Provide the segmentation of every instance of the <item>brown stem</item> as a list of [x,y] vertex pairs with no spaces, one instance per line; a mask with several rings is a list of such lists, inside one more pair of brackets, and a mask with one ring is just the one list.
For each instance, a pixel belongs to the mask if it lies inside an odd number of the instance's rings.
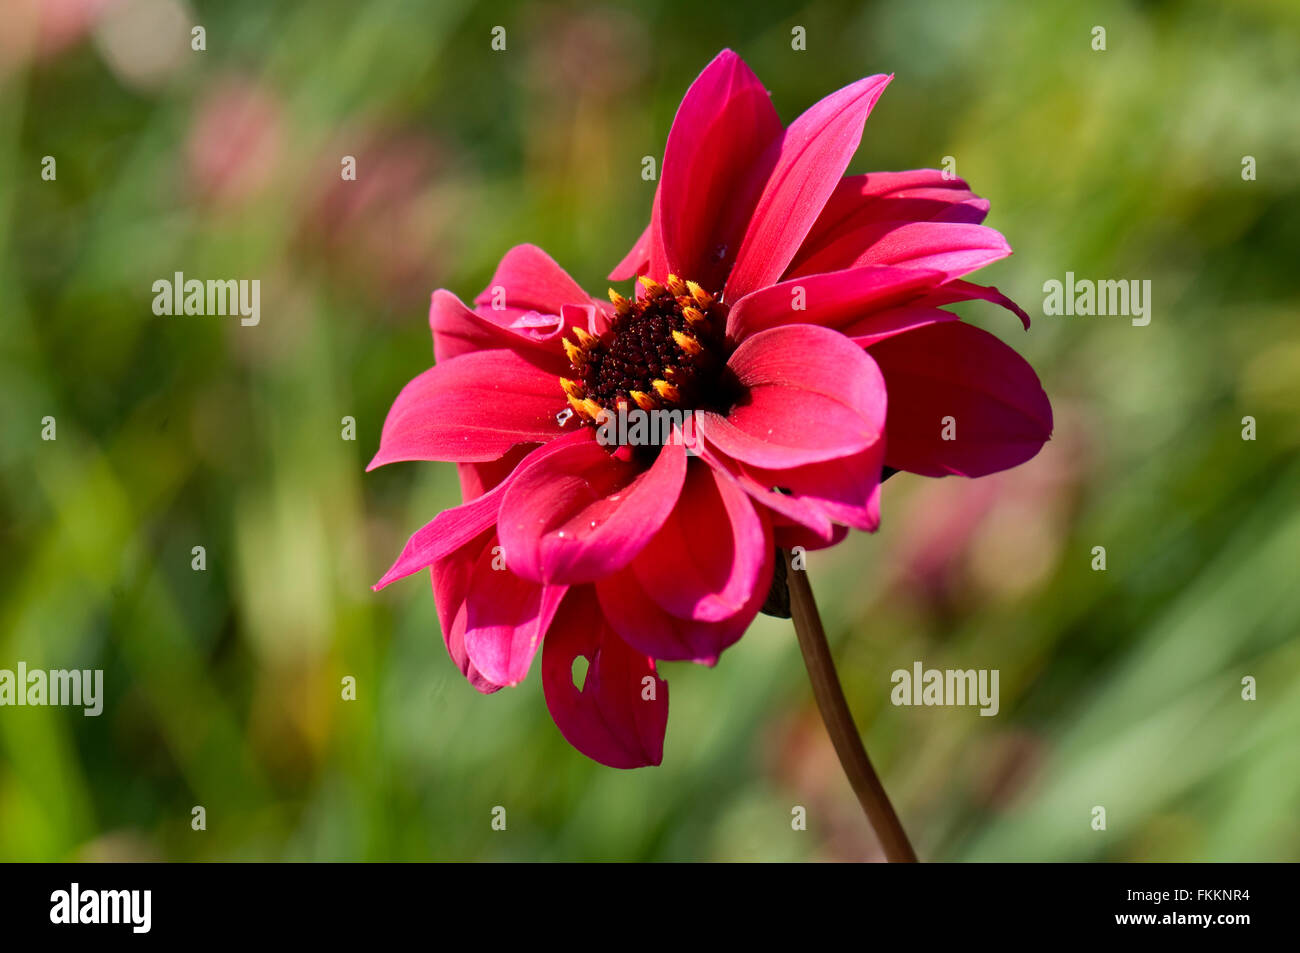
[[[806,571],[791,569],[787,574],[792,618],[818,707],[844,771],[883,849],[886,859],[891,862],[916,862],[917,858],[897,815],[869,759],[854,722],[839,681]],[[788,555],[782,550],[779,558],[788,559]]]

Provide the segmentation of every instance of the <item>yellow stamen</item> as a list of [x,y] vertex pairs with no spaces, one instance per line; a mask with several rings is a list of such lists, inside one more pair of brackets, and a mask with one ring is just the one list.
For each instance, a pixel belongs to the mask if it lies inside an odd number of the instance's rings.
[[561,377],[560,380],[562,388],[567,395],[572,398],[582,399],[585,395],[585,389],[579,382],[569,379]]
[[685,283],[690,293],[701,308],[707,308],[713,301],[713,297],[702,288],[697,282],[687,280]]
[[562,341],[563,348],[571,363],[576,366],[585,360],[586,354],[580,347],[565,337]]
[[688,289],[686,283],[678,276],[670,273],[667,277],[667,287],[669,291],[674,297],[684,295],[688,293]]
[[607,290],[610,299],[619,314],[625,314],[630,310],[631,304],[628,299],[621,295],[615,289],[611,288]]
[[593,400],[589,398],[582,401],[582,407],[589,419],[594,420],[599,417],[603,409],[600,404]]
[[652,386],[659,396],[670,403],[674,403],[680,400],[681,396],[679,389],[675,386],[664,380],[656,380],[652,382]]
[[641,275],[638,279],[641,284],[645,288],[647,297],[653,298],[661,296],[664,292],[663,286],[647,275]]
[[571,328],[573,333],[584,350],[589,350],[597,343],[598,339],[580,326],[575,325]]
[[641,410],[648,411],[655,409],[658,405],[655,400],[643,391],[636,390],[632,390],[628,393]]
[[700,309],[693,306],[687,306],[682,311],[683,316],[687,322],[694,326],[698,326],[706,323],[706,316]]
[[698,354],[703,350],[702,345],[692,336],[681,331],[673,330],[672,337],[682,351],[691,356]]

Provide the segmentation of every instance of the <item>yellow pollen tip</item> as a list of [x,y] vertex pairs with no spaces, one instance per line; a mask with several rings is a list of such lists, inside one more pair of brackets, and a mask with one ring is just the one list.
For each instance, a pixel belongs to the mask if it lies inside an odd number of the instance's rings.
[[582,399],[572,394],[567,394],[567,398],[570,405],[580,418],[585,418],[586,414]]
[[664,287],[648,275],[641,275],[638,279],[646,291],[648,297],[658,297],[664,293]]
[[620,314],[624,313],[631,308],[629,300],[612,288],[608,288],[608,294],[609,298]]
[[652,386],[658,395],[665,400],[672,402],[676,402],[680,400],[681,396],[679,389],[674,385],[664,380],[656,380],[652,382]]
[[672,337],[682,351],[691,356],[694,356],[702,351],[702,345],[693,337],[681,331],[673,330]]
[[681,296],[688,293],[688,289],[686,284],[681,278],[674,274],[668,274],[666,284],[669,291],[673,296]]
[[692,325],[699,325],[706,322],[706,316],[700,309],[693,306],[688,306],[682,309],[683,318]]
[[597,343],[598,339],[580,326],[574,325],[571,330],[581,346],[585,350],[589,349]]
[[585,352],[577,345],[565,338],[561,341],[566,354],[572,364],[577,365],[581,363],[585,358]]
[[599,417],[603,409],[599,403],[587,397],[581,403],[583,410],[589,419],[594,420]]
[[578,382],[571,379],[561,377],[560,381],[563,391],[571,398],[582,399],[585,395],[585,391],[582,385]]
[[628,393],[641,410],[648,411],[655,409],[658,405],[655,400],[643,391],[636,390],[632,390]]
[[706,308],[713,302],[713,297],[702,288],[697,282],[687,280],[685,283],[691,295],[701,308]]

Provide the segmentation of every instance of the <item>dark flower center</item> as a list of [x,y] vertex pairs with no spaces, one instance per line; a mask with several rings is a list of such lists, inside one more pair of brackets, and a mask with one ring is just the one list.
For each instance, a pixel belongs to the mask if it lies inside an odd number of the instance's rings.
[[577,326],[572,329],[576,341],[563,340],[574,377],[561,379],[561,384],[574,411],[584,423],[595,423],[603,410],[609,413],[662,410],[690,410],[721,405],[725,401],[726,305],[695,283],[670,274],[664,286],[644,275],[640,279],[646,295],[630,301],[611,289],[609,295],[617,310],[608,330],[598,337]]

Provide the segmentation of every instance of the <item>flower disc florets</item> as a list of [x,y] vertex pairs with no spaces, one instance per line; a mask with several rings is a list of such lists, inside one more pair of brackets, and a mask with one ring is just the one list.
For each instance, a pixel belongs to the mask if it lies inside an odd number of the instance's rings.
[[669,274],[666,286],[642,275],[643,296],[630,300],[611,289],[609,295],[617,311],[608,329],[598,337],[579,327],[572,328],[574,339],[562,341],[573,371],[573,378],[561,378],[561,384],[574,411],[584,423],[595,423],[603,411],[615,414],[621,411],[687,410],[715,406],[724,396],[726,306],[696,283]]

